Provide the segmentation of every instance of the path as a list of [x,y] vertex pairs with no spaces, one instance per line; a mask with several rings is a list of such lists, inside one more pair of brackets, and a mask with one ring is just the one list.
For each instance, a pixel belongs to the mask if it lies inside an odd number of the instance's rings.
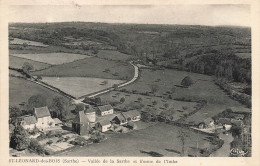
[[224,140],[224,145],[223,143],[222,147],[215,151],[216,152],[211,153],[210,157],[229,157],[230,153],[230,144],[233,140],[232,134],[229,133],[228,135],[221,133],[219,135],[220,139]]

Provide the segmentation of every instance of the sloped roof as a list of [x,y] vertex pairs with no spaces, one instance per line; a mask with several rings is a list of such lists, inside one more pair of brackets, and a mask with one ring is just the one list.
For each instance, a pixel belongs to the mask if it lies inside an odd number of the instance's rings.
[[215,121],[213,119],[209,117],[210,118],[205,119],[204,122],[206,124],[211,124],[209,123],[213,122]]
[[98,106],[98,109],[102,112],[107,111],[113,109],[113,107],[109,104],[107,105]]
[[131,111],[123,112],[122,113],[122,114],[126,119],[130,117],[131,118],[138,116],[141,116],[140,112],[136,110],[129,110]]
[[61,124],[63,122],[61,121],[57,118],[52,119],[54,120],[55,124]]
[[42,107],[38,108],[34,108],[35,114],[36,117],[39,118],[46,117],[47,116],[51,116],[48,108],[46,107]]
[[103,126],[111,124],[111,120],[106,118],[101,120],[97,123],[99,123]]
[[23,120],[25,123],[25,125],[29,125],[37,123],[37,121],[35,117],[33,116],[25,116],[23,119]]
[[231,125],[229,124],[231,124],[231,120],[227,118],[220,118],[218,121],[218,123]]
[[121,121],[124,120],[125,122],[126,118],[120,113],[115,116],[116,117]]

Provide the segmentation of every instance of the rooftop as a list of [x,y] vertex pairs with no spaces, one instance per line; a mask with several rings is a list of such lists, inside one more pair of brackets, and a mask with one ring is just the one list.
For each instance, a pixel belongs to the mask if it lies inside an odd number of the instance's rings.
[[34,110],[36,118],[40,118],[44,117],[51,116],[48,108],[46,107],[41,107],[39,108],[34,108]]
[[113,109],[113,108],[109,103],[108,105],[98,106],[98,109],[102,112],[107,111]]

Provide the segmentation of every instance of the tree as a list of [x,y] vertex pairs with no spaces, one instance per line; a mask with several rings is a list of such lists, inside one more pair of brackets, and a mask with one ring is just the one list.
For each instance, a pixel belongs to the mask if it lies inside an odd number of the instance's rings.
[[42,76],[37,76],[37,80],[42,80]]
[[143,99],[140,97],[138,99],[139,104],[141,102],[142,102]]
[[40,154],[44,154],[45,152],[45,150],[43,146],[39,144],[39,143],[36,139],[32,139],[30,142],[28,149],[32,152],[34,152]]
[[158,91],[158,85],[153,84],[151,85],[150,86],[151,92],[154,93]]
[[177,137],[180,139],[182,147],[181,155],[184,156],[185,154],[185,149],[186,139],[190,137],[189,136],[187,133],[180,129],[178,132],[179,136]]
[[24,46],[22,47],[27,47],[29,45],[26,43],[21,44]]
[[58,116],[60,120],[64,120],[69,110],[68,111],[69,105],[70,104],[66,101],[64,97],[58,97],[58,96],[54,98],[51,105],[52,108],[57,115],[57,118]]
[[120,100],[121,103],[124,103],[125,102],[125,98],[123,96]]
[[77,104],[75,110],[76,113],[80,112],[78,111],[83,111],[85,109],[85,105],[81,103],[82,104]]
[[22,116],[23,113],[22,112],[19,108],[15,106],[11,106],[10,108],[9,106],[9,113],[10,123],[13,124],[16,122],[17,117]]
[[194,82],[189,76],[188,76],[187,76],[182,80],[181,85],[186,86],[190,86],[195,83]]
[[29,74],[31,70],[35,69],[34,68],[33,65],[28,62],[25,62],[22,67],[23,72]]
[[38,95],[34,95],[29,98],[28,101],[28,109],[31,110],[34,108],[36,108],[43,107],[47,105],[47,101],[46,97],[43,96],[39,94]]
[[10,146],[15,149],[18,150],[23,150],[27,148],[29,144],[29,138],[28,134],[24,128],[22,126],[18,125],[19,126],[16,126],[12,134],[10,142]]

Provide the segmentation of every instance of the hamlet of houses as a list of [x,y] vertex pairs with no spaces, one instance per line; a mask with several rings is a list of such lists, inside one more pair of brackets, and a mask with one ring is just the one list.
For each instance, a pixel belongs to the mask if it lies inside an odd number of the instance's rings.
[[[84,103],[84,109],[78,112],[75,118],[72,122],[72,131],[80,135],[87,135],[91,129],[95,129],[101,132],[105,132],[109,130],[114,130],[114,125],[122,126],[126,126],[129,122],[133,122],[141,120],[141,115],[139,111],[135,110],[130,110],[126,112],[115,113],[113,108],[110,104],[98,106],[96,110],[90,105]],[[54,129],[62,124],[61,120],[57,118],[52,118],[49,109],[46,107],[42,107],[38,108],[33,108],[33,115],[29,115],[20,117],[20,124],[23,128],[28,130],[32,130],[36,128],[42,131]]]

